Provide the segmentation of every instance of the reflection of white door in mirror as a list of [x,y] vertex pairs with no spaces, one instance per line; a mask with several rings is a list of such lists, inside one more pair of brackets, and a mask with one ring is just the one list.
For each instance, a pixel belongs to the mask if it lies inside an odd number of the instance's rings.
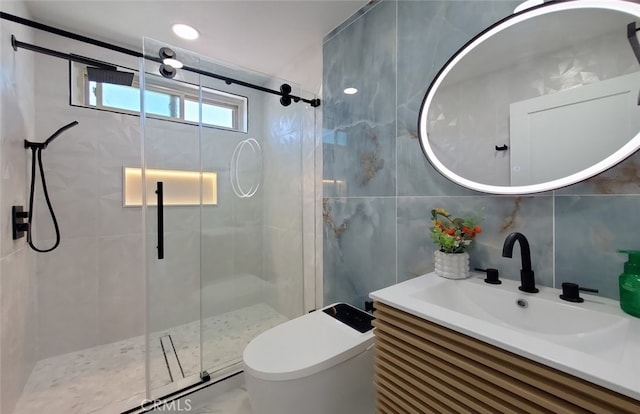
[[577,173],[604,159],[625,145],[640,129],[640,108],[637,104],[640,82],[640,72],[637,72],[592,84],[510,104],[510,125],[511,185],[521,186],[547,182]]

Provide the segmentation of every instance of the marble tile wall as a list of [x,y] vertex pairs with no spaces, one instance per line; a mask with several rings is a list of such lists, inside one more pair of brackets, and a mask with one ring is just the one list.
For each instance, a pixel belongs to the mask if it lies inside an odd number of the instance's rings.
[[[314,134],[308,135],[309,128],[313,132],[313,123],[310,128],[305,113],[310,107],[308,105],[294,104],[284,108],[275,97],[264,96],[265,121],[264,136],[264,255],[265,295],[268,304],[291,319],[302,314],[307,310],[314,309],[314,304],[310,304],[309,309],[305,309],[304,294],[305,271],[310,272],[309,267],[305,265],[305,250],[303,246],[303,234],[303,195],[305,180],[303,169],[305,142],[312,138]],[[294,95],[301,95],[300,87],[292,85]],[[281,82],[274,81],[269,87],[277,90]],[[307,171],[307,176],[312,176],[313,170]],[[307,149],[306,158],[310,156]]]
[[[34,82],[37,97],[34,141],[42,141],[62,125],[77,120],[79,124],[62,135],[42,153],[49,192],[61,230],[61,242],[59,248],[49,253],[36,255],[38,294],[38,359],[74,351],[139,335],[145,333],[146,291],[143,261],[144,256],[141,209],[122,207],[122,166],[141,166],[140,119],[133,116],[69,106],[68,62],[33,53],[36,64]],[[98,57],[130,67],[136,67],[138,61],[38,31],[34,43],[50,48]],[[55,240],[50,216],[38,185],[34,217],[34,238],[37,246],[51,246]]]
[[[28,196],[26,188],[27,174],[26,152],[23,146],[23,139],[33,137],[35,110],[33,77],[34,71],[34,58],[30,52],[15,53],[9,45],[10,37],[13,33],[20,41],[31,42],[34,36],[33,30],[1,19],[0,26],[0,136],[0,232],[0,412],[9,413],[13,410],[37,358],[36,352],[37,318],[37,291],[35,277],[34,255],[26,244],[26,238],[13,241],[12,236],[10,213],[12,205],[25,205]],[[29,17],[24,3],[8,1],[2,3],[2,11]]]
[[[443,207],[460,214],[482,212],[484,231],[470,251],[472,266],[500,268],[504,277],[518,279],[519,260],[501,258],[504,236],[513,231],[520,231],[529,238],[537,283],[558,288],[563,281],[571,281],[600,290],[602,296],[618,298],[617,277],[626,258],[616,249],[640,249],[640,220],[634,212],[640,207],[640,155],[636,154],[617,166],[587,181],[552,192],[523,196],[497,196],[480,194],[458,186],[439,175],[424,157],[417,139],[417,124],[420,105],[428,86],[439,69],[456,50],[480,31],[509,14],[520,1],[409,1],[383,0],[370,5],[324,39],[323,120],[323,230],[324,302],[346,301],[360,307],[370,291],[432,271],[434,246],[428,235],[430,210],[435,207]],[[349,96],[342,93],[347,82],[359,88],[358,94]]]

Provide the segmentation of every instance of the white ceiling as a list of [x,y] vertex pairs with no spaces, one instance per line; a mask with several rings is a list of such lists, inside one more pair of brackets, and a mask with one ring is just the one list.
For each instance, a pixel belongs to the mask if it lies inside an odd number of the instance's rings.
[[[26,2],[33,20],[106,41],[122,45],[137,50],[142,50],[142,36],[148,37],[190,50],[219,61],[224,61],[273,76],[279,76],[302,85],[307,90],[316,91],[321,79],[321,47],[323,37],[354,13],[365,4],[366,0],[283,0],[277,1],[225,0],[161,0],[113,1],[95,0],[73,1],[41,0]],[[178,22],[192,25],[200,31],[200,38],[194,41],[182,40],[174,35],[169,26]]]

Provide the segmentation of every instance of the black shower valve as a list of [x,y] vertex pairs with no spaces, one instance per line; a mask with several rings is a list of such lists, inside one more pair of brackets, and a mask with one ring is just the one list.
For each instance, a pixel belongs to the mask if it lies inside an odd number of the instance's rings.
[[23,210],[23,206],[12,206],[12,235],[13,241],[23,237],[28,230],[29,232],[29,224],[24,220],[28,218],[28,212]]

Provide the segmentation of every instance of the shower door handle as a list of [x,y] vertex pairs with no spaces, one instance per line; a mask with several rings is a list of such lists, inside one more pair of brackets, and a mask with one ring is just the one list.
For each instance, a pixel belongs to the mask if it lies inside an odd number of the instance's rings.
[[160,181],[156,183],[157,205],[157,235],[158,239],[157,241],[158,259],[160,260],[164,258],[164,236],[163,203],[163,182]]

